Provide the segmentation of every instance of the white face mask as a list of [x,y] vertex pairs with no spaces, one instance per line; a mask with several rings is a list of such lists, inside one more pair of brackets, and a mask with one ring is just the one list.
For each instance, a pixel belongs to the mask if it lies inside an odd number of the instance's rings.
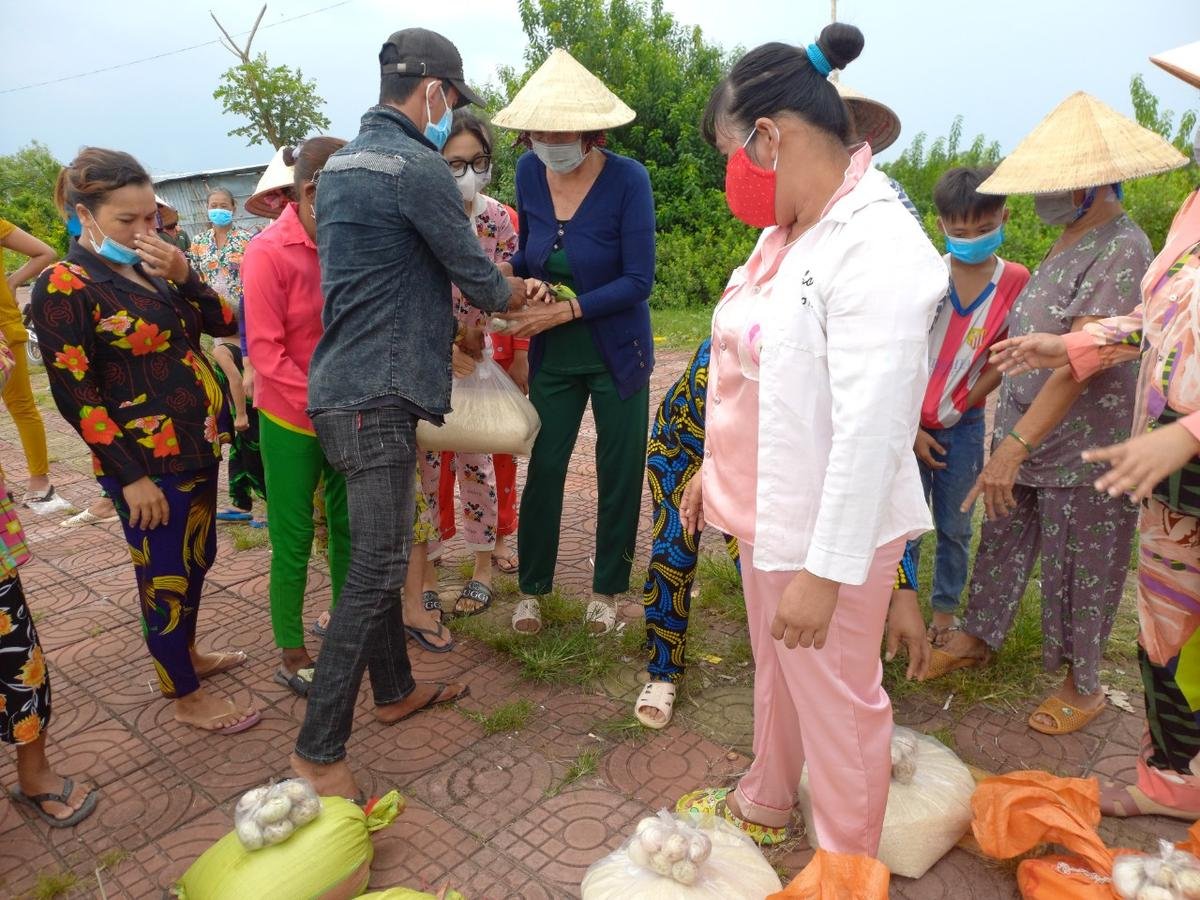
[[573,171],[581,165],[585,157],[581,140],[563,144],[547,144],[532,139],[532,147],[534,152],[547,168],[559,174],[565,174]]
[[491,169],[482,174],[477,173],[468,166],[463,174],[455,176],[456,183],[465,203],[471,202],[483,189],[490,181],[491,175]]

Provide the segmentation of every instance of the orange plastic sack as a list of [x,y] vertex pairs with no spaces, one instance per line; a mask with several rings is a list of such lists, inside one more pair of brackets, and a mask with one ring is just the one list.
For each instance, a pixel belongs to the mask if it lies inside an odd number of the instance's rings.
[[849,900],[887,900],[890,878],[888,868],[877,860],[869,857],[835,853],[818,849],[810,863],[781,891],[768,895],[767,900]]

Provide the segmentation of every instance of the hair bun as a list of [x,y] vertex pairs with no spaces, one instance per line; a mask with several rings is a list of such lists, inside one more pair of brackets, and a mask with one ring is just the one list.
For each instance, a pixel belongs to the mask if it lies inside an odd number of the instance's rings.
[[296,148],[291,146],[285,146],[282,150],[282,160],[285,166],[292,167],[295,165],[295,155]]
[[843,23],[834,22],[824,28],[816,42],[830,64],[835,69],[842,70],[862,53],[865,41],[863,34],[857,27]]

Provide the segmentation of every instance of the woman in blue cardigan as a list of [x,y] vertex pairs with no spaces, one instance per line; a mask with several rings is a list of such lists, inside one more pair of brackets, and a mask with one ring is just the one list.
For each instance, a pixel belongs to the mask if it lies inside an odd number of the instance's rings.
[[565,50],[555,50],[493,123],[517,131],[530,150],[517,163],[516,184],[520,248],[512,260],[514,274],[542,279],[554,289],[555,301],[508,316],[515,336],[530,336],[530,397],[543,423],[533,449],[521,503],[518,530],[521,599],[513,618],[514,629],[532,634],[542,628],[537,597],[551,592],[558,549],[566,473],[586,405],[591,401],[597,431],[596,456],[598,499],[593,597],[587,608],[588,627],[597,634],[611,630],[616,620],[615,596],[628,590],[638,528],[648,425],[649,382],[654,360],[648,301],[654,281],[655,217],[648,172],[640,163],[602,149],[604,129],[625,125],[636,115]]

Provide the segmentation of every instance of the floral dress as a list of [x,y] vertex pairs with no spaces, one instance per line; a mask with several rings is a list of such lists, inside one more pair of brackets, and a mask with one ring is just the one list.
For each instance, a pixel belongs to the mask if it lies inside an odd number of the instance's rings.
[[230,303],[239,319],[243,297],[241,266],[246,246],[254,235],[248,230],[233,225],[229,231],[224,245],[218,248],[213,228],[203,232],[194,239],[188,251],[189,262],[205,282]]

